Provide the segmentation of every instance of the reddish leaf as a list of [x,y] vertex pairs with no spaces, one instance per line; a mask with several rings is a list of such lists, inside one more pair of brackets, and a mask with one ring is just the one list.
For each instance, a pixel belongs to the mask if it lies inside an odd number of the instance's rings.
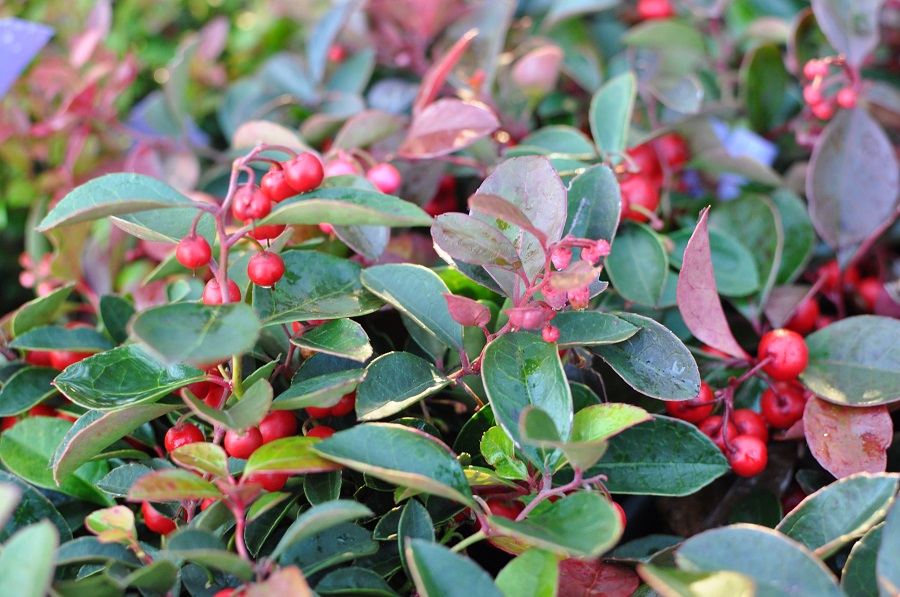
[[559,563],[559,573],[558,597],[628,597],[634,593],[641,584],[637,573],[629,567],[605,563],[599,560],[585,560],[570,558]]
[[554,88],[558,79],[564,53],[560,48],[554,45],[547,45],[531,51],[517,61],[512,68],[511,75],[513,83],[527,94],[535,94],[539,96],[551,92]]
[[485,327],[489,322],[491,317],[490,313],[490,309],[486,306],[472,299],[451,294],[442,293],[446,300],[451,317],[459,324],[465,326],[470,326]]
[[509,322],[514,328],[521,329],[539,329],[552,319],[557,313],[543,306],[525,306],[523,307],[515,307],[507,309],[503,312],[509,317]]
[[808,286],[792,285],[778,286],[773,288],[767,301],[764,310],[766,316],[773,327],[778,328],[783,327],[786,322],[795,314],[799,305],[809,296],[814,296],[814,291],[819,287],[813,288]]
[[249,585],[243,594],[247,597],[271,597],[275,595],[289,595],[297,597],[312,597],[313,593],[300,569],[295,566],[289,566],[273,572],[265,581]]
[[469,206],[471,211],[475,211],[487,215],[496,217],[526,230],[533,235],[544,245],[546,241],[546,234],[537,228],[518,206],[496,195],[486,194],[476,194],[469,198]]
[[433,65],[423,78],[419,91],[413,105],[413,114],[417,116],[432,102],[439,92],[449,74],[478,32],[473,29],[464,34],[447,52],[440,60]]
[[157,502],[212,498],[220,498],[222,494],[209,482],[194,473],[178,469],[163,469],[165,470],[154,471],[138,479],[129,490],[128,501],[146,501]]
[[709,207],[703,210],[696,228],[689,241],[685,250],[682,269],[679,275],[676,292],[677,304],[687,327],[698,340],[710,346],[735,357],[749,358],[748,354],[743,350],[734,338],[726,319],[718,296],[713,269],[707,225]]
[[893,434],[892,420],[886,406],[860,407],[839,406],[812,396],[807,403],[803,418],[806,439],[814,456],[822,466],[839,479],[858,472],[885,472],[887,460],[886,451],[892,440]]
[[422,112],[415,116],[407,136],[399,150],[401,156],[413,159],[431,158],[455,152],[472,144],[496,130],[499,126],[499,120],[488,107],[476,102],[468,102],[451,98],[445,98],[428,105]]

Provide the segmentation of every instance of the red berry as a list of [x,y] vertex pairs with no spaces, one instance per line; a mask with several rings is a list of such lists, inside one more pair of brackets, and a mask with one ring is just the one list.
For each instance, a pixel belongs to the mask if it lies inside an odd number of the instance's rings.
[[311,418],[318,419],[325,418],[331,416],[332,412],[332,407],[325,408],[319,407],[306,407],[306,411]]
[[164,443],[167,452],[170,453],[176,449],[184,445],[205,441],[204,433],[195,425],[188,423],[183,423],[169,429],[165,434]]
[[204,403],[211,408],[220,409],[223,407],[229,393],[228,387],[214,383],[207,394],[203,399]]
[[56,369],[62,370],[93,355],[95,353],[58,350],[59,351],[51,351],[49,356],[51,366]]
[[271,412],[260,422],[258,427],[264,443],[268,443],[275,440],[288,437],[295,435],[297,428],[297,421],[292,411],[284,410],[276,410]]
[[56,417],[58,413],[55,409],[47,405],[42,404],[38,404],[27,411],[30,417],[36,417],[40,416],[45,417]]
[[823,102],[823,103],[813,105],[811,108],[812,113],[819,119],[824,120],[828,120],[832,118],[834,111],[832,105],[828,103]]
[[286,228],[286,224],[270,224],[268,225],[258,226],[249,231],[248,235],[257,240],[270,240],[279,236]]
[[704,420],[698,425],[698,429],[703,433],[712,439],[713,443],[723,452],[725,452],[725,436],[727,436],[729,443],[737,434],[736,428],[730,421],[725,427],[723,424],[723,418],[718,415],[713,415]]
[[553,343],[557,342],[560,336],[560,331],[558,327],[547,324],[542,329],[542,337],[544,341],[549,343]]
[[806,334],[815,329],[816,321],[820,315],[820,311],[818,301],[813,297],[808,297],[802,301],[796,308],[794,313],[784,327],[800,334]]
[[814,79],[818,77],[822,77],[827,76],[829,71],[827,63],[816,59],[812,59],[805,64],[803,70],[804,76],[808,79]]
[[[217,279],[213,278],[207,282],[203,292],[202,298],[203,304],[210,305],[221,304],[223,301],[223,296]],[[233,280],[229,279],[227,282],[229,294],[230,302],[239,302],[241,299],[241,293],[239,288]]]
[[767,444],[757,437],[750,435],[740,435],[730,440],[731,448],[726,457],[733,471],[737,474],[744,477],[753,477],[765,469],[767,462]]
[[669,133],[657,138],[655,146],[658,152],[659,157],[668,167],[672,171],[680,171],[690,158],[690,149],[686,141],[679,135],[675,133]]
[[358,174],[356,167],[349,161],[341,159],[337,159],[328,163],[324,170],[325,177],[331,177],[347,175],[354,175]]
[[29,364],[40,367],[52,367],[51,356],[51,351],[36,351],[27,351],[24,357],[24,361]]
[[770,361],[763,367],[763,371],[776,380],[786,380],[795,378],[806,368],[808,361],[808,349],[802,336],[796,332],[782,328],[770,331],[763,336],[758,346],[758,357],[761,362],[764,358],[771,357]]
[[366,173],[366,177],[381,193],[388,194],[393,194],[400,188],[402,181],[399,171],[393,166],[387,163],[382,163],[373,167]]
[[769,432],[764,417],[755,411],[748,409],[738,409],[732,412],[730,419],[735,426],[739,435],[751,435],[757,437],[765,443],[769,441]]
[[188,385],[183,388],[181,394],[183,398],[186,394],[185,390],[190,392],[195,398],[203,399],[208,395],[212,387],[212,383],[208,381],[205,380],[197,382]]
[[856,285],[857,292],[865,308],[870,313],[874,311],[876,301],[883,289],[883,285],[876,277],[868,277],[860,280]]
[[285,179],[284,170],[278,166],[274,166],[260,179],[260,188],[270,200],[277,203],[282,201],[297,194]]
[[256,483],[260,485],[267,491],[278,491],[282,489],[286,483],[290,475],[285,473],[263,472],[259,472],[249,475],[244,481],[244,483]]
[[616,510],[621,523],[623,530],[627,524],[627,517],[623,507],[618,503],[612,500],[612,504]]
[[235,593],[236,589],[232,588],[227,588],[219,591],[212,596],[215,597],[231,597]]
[[760,399],[760,408],[763,416],[770,426],[776,429],[788,429],[802,418],[806,402],[802,387],[793,383],[776,383],[774,388],[769,388],[764,391]]
[[[649,182],[646,178],[636,175],[628,175],[620,184],[622,203],[622,218],[640,222],[646,222],[650,219],[647,213],[654,213],[659,203],[659,193],[658,188]],[[643,210],[635,209],[639,207]]]
[[324,173],[322,164],[318,157],[311,153],[301,153],[294,158],[282,164],[284,172],[284,178],[288,185],[297,193],[304,193],[312,190],[320,186],[324,177]]
[[823,96],[820,87],[816,85],[809,85],[803,88],[803,95],[805,102],[811,106],[816,106],[821,104],[823,100]]
[[[819,278],[823,278],[822,291],[829,296],[833,296],[842,292],[841,281],[841,272],[838,264],[836,260],[832,260],[819,267],[817,274]],[[843,281],[845,285],[856,286],[859,280],[859,271],[855,268],[851,268],[844,272]]]
[[521,502],[509,500],[492,500],[494,499],[486,501],[490,511],[491,515],[503,517],[511,520],[515,520],[517,516],[521,513],[525,506]]
[[697,397],[683,401],[666,401],[665,406],[666,410],[670,416],[695,424],[699,423],[708,417],[714,409],[714,394],[710,386],[706,382],[701,382],[700,390]]
[[356,399],[356,391],[343,395],[336,405],[331,408],[331,416],[339,417],[347,415],[355,409]]
[[200,507],[200,511],[204,511],[212,505],[219,499],[215,498],[206,498],[201,502]]
[[837,92],[836,101],[839,106],[846,109],[851,109],[855,107],[857,103],[857,94],[856,90],[850,87],[846,87]]
[[228,430],[225,435],[223,443],[225,449],[228,454],[233,457],[243,459],[249,458],[252,453],[264,443],[260,430],[256,427],[251,427],[242,434],[232,430]]
[[144,501],[142,504],[141,509],[144,519],[144,523],[150,531],[163,535],[167,535],[176,529],[176,525],[174,521],[159,512],[148,502]]
[[346,59],[346,50],[343,45],[338,44],[334,44],[329,48],[328,55],[328,60],[331,62],[339,63]]
[[279,281],[283,276],[285,271],[285,266],[283,260],[278,254],[265,250],[256,253],[249,259],[247,272],[249,279],[255,284],[268,287],[273,285]]
[[572,256],[572,251],[567,247],[558,247],[551,253],[551,260],[554,266],[558,270],[564,270],[570,264]]
[[639,0],[637,7],[638,14],[641,20],[662,19],[667,18],[672,16],[676,13],[668,0]]
[[632,162],[631,166],[636,169],[638,174],[645,179],[653,183],[658,185],[662,183],[663,177],[660,163],[656,151],[650,143],[646,143],[630,149],[627,152]]
[[234,217],[242,221],[261,219],[268,215],[271,211],[272,202],[268,194],[256,188],[252,193],[243,193],[235,195],[232,206],[232,212]]
[[320,425],[311,428],[306,434],[306,436],[311,437],[315,437],[323,439],[330,437],[336,433],[336,430],[330,427],[322,425]]
[[207,241],[201,236],[194,234],[183,238],[179,242],[176,247],[176,258],[179,263],[185,267],[192,269],[202,267],[208,264],[212,256],[211,248]]
[[19,422],[19,418],[16,416],[9,416],[7,417],[3,417],[0,423],[0,431],[6,431],[12,428]]

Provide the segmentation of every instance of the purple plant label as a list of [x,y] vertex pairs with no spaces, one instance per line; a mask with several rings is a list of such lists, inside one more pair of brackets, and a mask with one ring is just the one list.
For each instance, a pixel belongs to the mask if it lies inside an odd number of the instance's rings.
[[0,99],[4,96],[15,81],[37,54],[51,38],[54,32],[54,28],[44,25],[13,18],[0,19]]

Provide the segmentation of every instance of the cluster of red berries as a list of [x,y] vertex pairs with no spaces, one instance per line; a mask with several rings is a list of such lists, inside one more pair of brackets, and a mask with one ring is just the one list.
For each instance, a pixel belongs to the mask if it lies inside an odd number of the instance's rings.
[[[330,417],[342,417],[354,411],[356,403],[356,392],[354,391],[345,395],[332,407],[306,407],[307,414],[314,419],[322,419]],[[319,426],[311,429],[309,434],[317,429],[324,427],[324,429],[317,432],[319,437],[322,432],[327,433],[329,429],[331,434],[335,433],[333,429],[323,426]]]
[[627,153],[632,167],[638,171],[626,173],[620,182],[622,209],[622,218],[638,222],[647,222],[658,207],[660,198],[660,190],[664,181],[663,165],[672,173],[678,173],[690,158],[690,149],[682,137],[674,133],[669,133],[654,140],[629,149]]
[[666,403],[666,411],[672,416],[695,424],[725,454],[732,469],[736,474],[747,477],[755,476],[764,470],[768,460],[767,445],[770,429],[787,430],[802,418],[806,401],[806,392],[796,378],[806,368],[808,361],[808,349],[802,336],[793,330],[777,329],[764,334],[759,344],[757,357],[762,369],[772,381],[770,388],[764,391],[760,399],[761,414],[751,409],[726,410],[724,415],[712,415],[716,402],[714,391],[703,381],[698,396],[688,401]]
[[842,85],[834,94],[827,94],[828,88],[832,86],[832,82],[827,79],[830,71],[829,64],[838,63],[840,59],[815,59],[807,62],[804,66],[803,71],[804,77],[811,82],[803,88],[803,97],[814,116],[822,120],[828,120],[833,116],[835,105],[850,110],[856,106],[858,91],[854,85]]

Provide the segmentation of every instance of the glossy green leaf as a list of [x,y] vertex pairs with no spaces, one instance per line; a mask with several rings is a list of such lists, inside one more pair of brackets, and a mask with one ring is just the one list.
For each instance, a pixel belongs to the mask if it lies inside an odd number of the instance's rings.
[[757,586],[757,594],[777,596],[802,595],[822,597],[843,595],[828,568],[802,545],[773,530],[758,526],[741,524],[707,531],[685,541],[675,554],[680,568],[700,572],[734,571],[749,577]]
[[395,307],[436,338],[450,347],[462,348],[462,326],[451,317],[445,300],[442,295],[450,292],[443,281],[432,271],[424,267],[411,264],[391,264],[370,267],[364,270],[361,275],[362,283],[372,292]]
[[14,533],[20,529],[37,522],[48,521],[55,527],[62,542],[71,541],[72,533],[66,521],[53,504],[47,497],[31,485],[15,475],[0,471],[0,482],[7,488],[15,488],[17,504],[14,510],[12,517],[4,521],[0,521],[4,525],[0,529],[0,541],[5,541]]
[[191,469],[202,474],[209,474],[215,477],[230,477],[228,469],[228,457],[224,449],[218,445],[206,442],[194,442],[179,447],[172,452],[170,456],[175,463],[185,468]]
[[316,224],[327,222],[337,226],[346,226],[353,225],[406,227],[417,226],[430,226],[433,218],[413,203],[375,191],[348,187],[323,187],[302,195],[291,198],[279,203],[261,223],[266,224]]
[[601,239],[612,241],[619,223],[621,208],[621,191],[612,170],[607,165],[596,165],[582,172],[571,181],[567,195],[567,221],[565,227],[566,233],[575,236],[594,240]]
[[243,431],[258,424],[269,412],[272,402],[272,388],[267,380],[262,379],[246,389],[244,396],[232,406],[226,410],[219,410],[208,405],[199,398],[188,396],[184,398],[185,402],[197,416],[213,425],[220,425],[228,429],[236,431]]
[[751,125],[757,132],[765,133],[779,126],[785,119],[784,109],[787,96],[787,89],[790,77],[785,67],[781,49],[774,44],[765,44],[755,48],[745,55],[741,66],[740,79],[742,93]]
[[583,156],[587,159],[596,158],[596,149],[591,139],[584,133],[576,128],[565,125],[549,125],[531,132],[520,140],[519,145],[541,148],[549,154],[573,154]]
[[362,504],[348,500],[337,500],[315,506],[304,512],[299,516],[284,533],[271,555],[272,559],[276,559],[295,543],[314,536],[320,532],[341,523],[374,516],[372,511]]
[[378,357],[368,365],[364,379],[357,388],[356,412],[360,420],[378,420],[397,413],[448,385],[450,380],[438,372],[430,363],[412,354],[404,352],[392,352]]
[[885,597],[896,595],[900,590],[900,572],[896,564],[900,555],[900,509],[895,504],[887,514],[886,521],[882,531],[881,545],[876,560],[876,570],[879,595]]
[[90,536],[88,537],[80,537],[62,544],[56,554],[56,565],[61,566],[85,564],[106,564],[110,562],[126,565],[130,568],[137,568],[142,565],[135,555],[124,546],[119,544],[102,544],[96,537]]
[[877,574],[877,556],[882,543],[882,535],[884,524],[882,523],[873,527],[854,545],[848,557],[841,574],[841,586],[845,593],[857,597],[879,597]]
[[623,42],[628,45],[636,47],[659,48],[675,48],[700,53],[707,51],[704,35],[687,21],[672,19],[654,19],[646,21],[629,29],[623,37]]
[[839,480],[809,496],[783,519],[776,529],[804,545],[816,555],[824,559],[846,544],[860,537],[884,517],[900,486],[900,475],[859,473]]
[[285,275],[273,289],[253,285],[253,306],[265,326],[288,323],[299,320],[336,319],[367,314],[379,309],[383,304],[378,298],[365,289],[360,281],[361,267],[356,263],[317,251],[291,250],[281,253],[286,269]]
[[147,404],[126,407],[109,412],[91,411],[80,417],[60,442],[53,455],[51,462],[53,477],[57,482],[62,482],[79,468],[104,450],[142,425],[177,409],[181,405],[159,404]]
[[619,313],[617,317],[640,328],[636,334],[619,343],[592,347],[591,350],[602,358],[634,389],[649,396],[669,400],[682,400],[696,397],[700,388],[700,376],[695,360],[683,343],[666,327],[649,318],[629,313]]
[[44,521],[22,529],[15,534],[6,542],[0,555],[0,577],[17,596],[28,597],[43,597],[48,594],[53,577],[54,567],[54,555],[59,542],[59,537],[55,528],[50,522]]
[[444,546],[420,539],[412,539],[406,547],[406,558],[409,563],[411,575],[418,593],[424,597],[471,597],[476,595],[480,597],[502,597],[503,595],[495,586],[491,577],[472,560],[461,555],[452,552]]
[[731,597],[751,597],[756,594],[756,585],[751,579],[744,575],[734,572],[689,572],[676,569],[643,564],[637,567],[642,579],[659,594],[683,597],[692,597],[700,595],[727,595]]
[[155,470],[143,464],[138,463],[120,466],[113,469],[105,476],[97,482],[97,487],[110,495],[117,497],[125,497],[133,484],[139,478]]
[[205,375],[202,370],[180,363],[162,364],[142,347],[135,345],[126,345],[87,358],[69,367],[55,378],[55,386],[70,400],[86,408],[104,410],[114,409],[146,402],[155,401],[180,387],[203,379]]
[[610,253],[606,260],[606,268],[614,287],[626,300],[650,306],[656,305],[660,299],[668,272],[668,256],[660,239],[650,228],[639,224],[632,224],[621,228]]
[[146,565],[133,572],[122,580],[129,587],[149,592],[163,593],[171,589],[177,583],[179,568],[171,562],[164,560],[159,560]]
[[622,153],[626,147],[628,134],[637,91],[637,80],[635,74],[629,71],[605,82],[592,97],[589,113],[590,127],[593,138],[599,151],[603,155]]
[[767,489],[757,489],[740,498],[731,509],[728,520],[729,524],[744,523],[749,523],[772,528],[776,527],[783,517],[782,507],[779,497]]
[[260,324],[251,307],[243,303],[235,303],[220,305],[208,305],[197,303],[171,303],[142,311],[131,321],[130,330],[132,336],[146,345],[153,352],[168,361],[181,361],[202,366],[222,361],[236,354],[243,354],[252,348],[258,338]]
[[357,595],[375,597],[400,597],[377,572],[364,568],[351,566],[338,569],[325,575],[315,587],[316,593],[326,596]]
[[280,561],[282,565],[292,564],[301,567],[305,575],[312,575],[319,571],[344,562],[352,561],[377,552],[379,548],[378,543],[372,539],[372,532],[356,524],[344,522],[336,524],[329,524],[328,528],[319,531],[314,535],[293,544],[282,554]]
[[496,426],[488,429],[482,437],[480,445],[480,450],[486,461],[495,468],[497,475],[507,479],[513,479],[526,481],[528,477],[526,464],[515,455],[515,447],[511,437],[500,427]]
[[557,432],[562,439],[569,439],[572,423],[572,396],[554,345],[543,341],[539,336],[524,332],[517,332],[504,335],[490,343],[484,353],[482,365],[482,380],[496,420],[532,461],[543,468],[546,454],[541,450],[523,444],[519,429],[520,416],[527,406],[533,406],[544,411],[554,423]]
[[12,317],[11,330],[13,336],[19,336],[36,327],[47,324],[53,321],[68,298],[75,284],[70,284],[57,289],[46,295],[30,300],[17,309]]
[[590,473],[601,472],[608,476],[607,487],[611,493],[677,496],[690,495],[730,471],[727,461],[719,449],[693,425],[672,418],[656,416],[653,420],[634,426],[610,438],[607,452]]
[[597,557],[615,545],[622,533],[623,529],[618,513],[609,500],[596,493],[577,492],[536,511],[524,520],[517,522],[498,516],[489,517],[491,526],[503,534],[553,552],[574,556]]
[[176,562],[180,565],[187,561],[196,563],[208,568],[225,572],[245,581],[252,579],[254,575],[252,564],[237,555],[226,550],[224,542],[212,533],[193,528],[183,528],[167,537],[166,548],[160,555]]
[[61,326],[47,326],[34,329],[18,337],[9,346],[13,348],[32,350],[66,350],[86,352],[99,352],[113,348],[112,343],[102,334],[93,329],[85,327],[66,328]]
[[556,597],[559,573],[557,557],[553,553],[540,549],[530,549],[514,559],[503,568],[497,576],[495,583],[506,597]]
[[328,321],[305,332],[302,336],[292,339],[292,343],[302,348],[364,362],[372,356],[373,350],[368,337],[361,325],[354,321],[347,319],[339,319]]
[[98,314],[105,330],[117,344],[123,343],[127,338],[127,324],[135,312],[134,306],[127,299],[114,295],[106,295],[100,297]]
[[[709,230],[709,241],[716,286],[719,294],[726,296],[745,296],[758,291],[761,286],[761,282],[755,259],[751,251],[734,238],[715,230]],[[691,229],[682,229],[668,236],[674,243],[674,247],[670,253],[671,264],[681,270],[685,249],[691,236]]]
[[777,189],[770,197],[781,219],[784,232],[784,243],[781,260],[775,282],[780,285],[787,284],[797,279],[803,272],[813,254],[817,241],[816,234],[809,216],[806,203],[796,195],[787,189]]
[[382,423],[371,423],[353,427],[315,444],[313,450],[328,459],[398,486],[416,489],[467,504],[472,504],[471,492],[461,466],[447,446],[425,433],[402,425]]
[[[125,232],[143,240],[171,243],[175,244],[190,233],[196,219],[198,211],[195,207],[175,207],[164,209],[155,209],[110,217],[110,221]],[[215,223],[210,213],[203,213],[196,227],[196,233],[205,238],[211,243],[215,240]]]
[[397,529],[397,539],[401,562],[406,570],[410,569],[407,561],[405,551],[411,539],[433,542],[435,541],[435,534],[434,523],[426,508],[417,499],[411,499],[406,502],[401,511]]
[[138,479],[134,484],[128,494],[128,501],[144,501],[159,502],[189,500],[200,500],[208,498],[218,499],[223,496],[216,487],[196,474],[181,469],[167,469],[152,472]]
[[560,330],[560,336],[557,344],[559,348],[568,348],[582,346],[591,346],[605,344],[613,344],[627,339],[639,332],[639,327],[631,324],[616,316],[596,311],[570,311],[557,313],[551,323]]
[[900,332],[900,322],[892,318],[875,316],[857,316],[843,319],[807,336],[806,341],[809,352],[809,364],[800,376],[809,389],[825,400],[839,404],[857,406],[868,406],[888,403],[900,399],[900,355],[893,347]]
[[309,406],[324,407],[335,406],[342,396],[355,390],[366,374],[366,370],[362,368],[335,372],[295,381],[288,389],[277,397],[273,403],[273,409],[292,410]]
[[258,448],[250,456],[244,469],[244,475],[248,475],[258,472],[272,472],[296,474],[301,474],[334,470],[341,467],[331,461],[322,458],[312,451],[318,442],[318,438],[305,436],[293,436],[271,441]]
[[312,505],[316,505],[339,499],[342,486],[342,476],[341,471],[330,471],[328,472],[307,474],[304,479],[304,484],[303,488],[305,497]]
[[80,467],[65,479],[59,486],[55,483],[50,466],[55,451],[73,424],[60,419],[45,417],[33,417],[21,421],[14,427],[0,434],[0,458],[8,470],[36,486],[61,492],[76,498],[87,500],[105,506],[112,505],[110,498],[95,487],[96,482],[108,472],[108,465],[102,461],[88,462]]
[[191,206],[194,202],[164,183],[151,177],[132,173],[117,173],[99,177],[77,187],[62,199],[38,226],[38,230],[44,232],[53,228],[106,217],[153,209]]
[[51,383],[58,374],[58,370],[40,367],[25,367],[12,375],[0,389],[0,416],[12,416],[20,414],[55,394],[57,390]]

